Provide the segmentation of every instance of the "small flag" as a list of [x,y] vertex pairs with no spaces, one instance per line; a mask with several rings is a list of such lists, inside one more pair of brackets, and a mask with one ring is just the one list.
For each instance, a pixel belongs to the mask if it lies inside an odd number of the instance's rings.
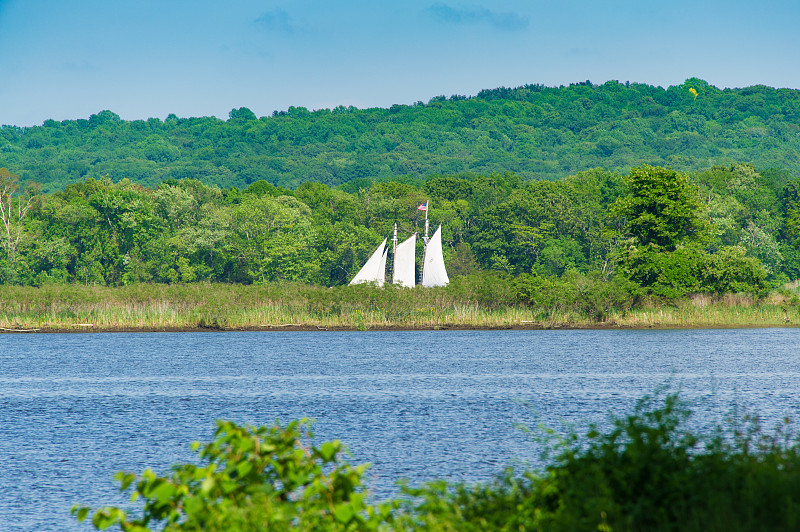
[[418,210],[423,211],[427,211],[428,209],[428,202],[426,201],[425,203],[418,206]]

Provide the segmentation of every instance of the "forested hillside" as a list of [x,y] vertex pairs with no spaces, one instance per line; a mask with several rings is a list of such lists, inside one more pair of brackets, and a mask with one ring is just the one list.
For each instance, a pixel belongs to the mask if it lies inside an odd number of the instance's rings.
[[0,163],[23,180],[41,183],[45,192],[61,191],[69,184],[107,176],[115,182],[125,179],[151,188],[166,179],[195,178],[208,185],[243,188],[259,180],[292,189],[309,180],[334,186],[354,180],[472,173],[485,174],[512,172],[524,179],[555,180],[598,166],[621,173],[641,164],[665,166],[681,171],[698,172],[720,164],[751,163],[761,170],[776,168],[800,174],[800,91],[759,86],[721,90],[693,77],[680,86],[664,88],[642,84],[610,82],[597,86],[589,82],[556,88],[532,85],[511,89],[486,90],[473,97],[434,97],[429,102],[372,109],[340,108],[312,111],[296,106],[259,119],[247,108],[234,109],[227,120],[210,117],[124,121],[111,111],[103,111],[86,119],[46,122],[41,126],[25,128],[4,125],[0,131]]

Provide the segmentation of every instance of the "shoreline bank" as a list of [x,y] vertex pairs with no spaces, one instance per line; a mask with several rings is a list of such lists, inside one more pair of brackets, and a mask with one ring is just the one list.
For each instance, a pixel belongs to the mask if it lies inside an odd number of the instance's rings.
[[720,298],[696,297],[669,303],[645,302],[632,308],[596,307],[582,309],[561,304],[535,307],[514,303],[502,284],[466,289],[379,289],[361,286],[331,288],[276,283],[264,286],[209,284],[183,285],[133,285],[115,288],[74,285],[47,286],[39,288],[10,286],[0,291],[0,334],[98,332],[279,331],[486,330],[617,329],[688,329],[789,327],[800,326],[800,305],[795,300],[776,297],[760,300],[744,295],[726,295]]
[[751,323],[690,325],[662,324],[633,325],[629,324],[523,324],[478,326],[474,325],[461,325],[397,326],[376,326],[365,328],[354,326],[325,326],[302,324],[270,325],[231,327],[201,327],[195,326],[149,327],[123,326],[106,327],[90,325],[53,327],[17,328],[0,327],[0,335],[7,334],[74,334],[97,333],[173,333],[198,332],[213,333],[236,332],[380,332],[403,331],[491,331],[514,330],[518,331],[589,330],[687,330],[734,329],[799,328],[800,324],[790,323],[779,324]]

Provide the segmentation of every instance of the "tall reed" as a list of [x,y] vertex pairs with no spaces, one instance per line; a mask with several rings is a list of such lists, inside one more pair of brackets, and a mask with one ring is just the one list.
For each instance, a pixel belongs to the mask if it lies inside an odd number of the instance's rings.
[[139,284],[115,288],[75,285],[32,287],[4,287],[0,295],[0,328],[8,330],[172,330],[202,328],[217,329],[351,328],[356,329],[394,328],[497,328],[520,327],[543,328],[580,327],[727,327],[794,325],[800,323],[798,306],[777,298],[758,302],[747,296],[696,297],[670,305],[647,302],[626,311],[611,310],[600,317],[562,306],[532,307],[516,304],[505,288],[469,287],[456,283],[446,288],[424,289],[400,289],[392,287],[346,286],[331,288],[288,283],[246,285],[197,283],[182,285]]

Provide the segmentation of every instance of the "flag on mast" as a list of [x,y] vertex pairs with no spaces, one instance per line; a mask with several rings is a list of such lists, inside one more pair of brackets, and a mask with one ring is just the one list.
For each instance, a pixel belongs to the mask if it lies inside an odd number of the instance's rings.
[[421,211],[427,211],[428,209],[428,203],[426,200],[426,202],[420,205],[419,205],[417,209]]

